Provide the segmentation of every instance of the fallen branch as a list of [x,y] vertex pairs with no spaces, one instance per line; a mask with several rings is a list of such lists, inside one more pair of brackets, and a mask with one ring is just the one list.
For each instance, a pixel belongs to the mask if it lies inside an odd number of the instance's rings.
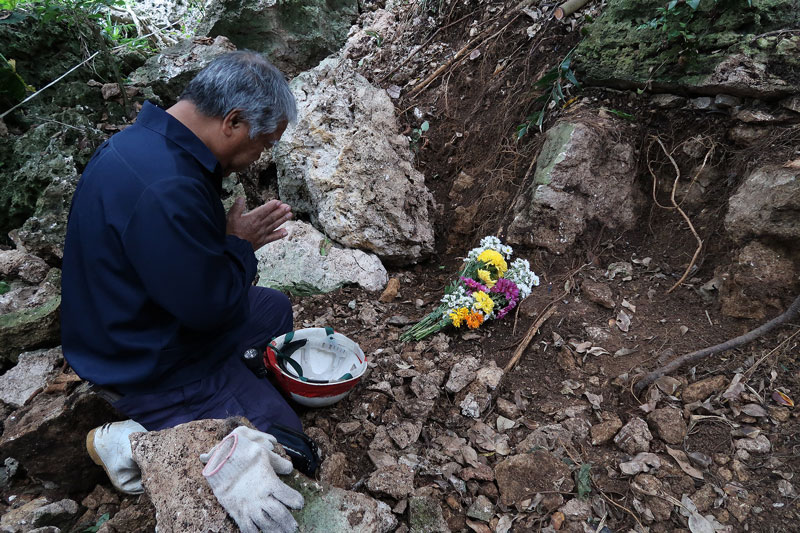
[[504,368],[504,375],[512,369],[521,357],[535,335],[543,324],[555,311],[556,307],[553,306],[543,313],[534,323],[528,331],[513,355],[511,359]]
[[800,294],[785,312],[759,327],[747,333],[714,346],[680,356],[669,363],[651,372],[640,379],[635,380],[634,391],[638,394],[657,379],[674,371],[685,365],[694,363],[710,355],[724,351],[735,349],[758,338],[779,326],[791,320],[800,313]]

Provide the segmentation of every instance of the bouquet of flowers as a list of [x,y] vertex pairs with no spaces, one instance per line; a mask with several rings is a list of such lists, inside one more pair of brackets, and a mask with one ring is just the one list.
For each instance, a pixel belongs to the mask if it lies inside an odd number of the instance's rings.
[[458,276],[445,290],[445,294],[437,308],[399,336],[401,341],[420,340],[451,325],[458,328],[476,329],[486,321],[503,318],[523,299],[531,293],[532,287],[539,285],[539,278],[531,271],[529,261],[518,258],[509,264],[513,251],[511,247],[503,244],[497,237],[487,236],[482,239],[479,246],[470,251]]

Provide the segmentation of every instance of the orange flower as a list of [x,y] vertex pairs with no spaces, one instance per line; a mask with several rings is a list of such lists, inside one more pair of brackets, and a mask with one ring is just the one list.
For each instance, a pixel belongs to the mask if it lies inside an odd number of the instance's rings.
[[474,312],[467,316],[466,320],[468,328],[473,329],[477,329],[482,323],[484,318],[482,314],[478,312]]

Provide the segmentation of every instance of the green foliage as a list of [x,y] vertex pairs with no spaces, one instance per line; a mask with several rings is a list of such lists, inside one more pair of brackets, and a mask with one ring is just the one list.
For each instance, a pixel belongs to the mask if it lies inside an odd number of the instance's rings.
[[0,281],[0,295],[2,295],[10,291],[11,290],[10,286],[7,282],[3,281]]
[[17,0],[0,0],[0,10],[13,10],[15,9],[17,4]]
[[429,130],[430,125],[428,121],[424,121],[419,128],[413,128],[409,137],[412,150],[416,151],[418,147],[419,142],[423,138],[425,133]]
[[383,37],[373,30],[365,30],[365,34],[374,38],[378,47],[381,47],[383,43]]
[[27,8],[40,23],[47,24],[58,22],[64,22],[71,26],[80,28],[84,26],[88,19],[99,21],[104,17],[103,8],[124,4],[123,0],[24,0],[17,5]]
[[102,33],[115,45],[127,46],[130,49],[148,53],[155,53],[157,51],[146,37],[142,37],[137,34],[137,30],[135,24],[130,23],[124,24],[114,20],[109,13],[106,13],[104,18],[98,21],[102,28]]
[[591,463],[583,463],[575,473],[578,498],[585,499],[591,492]]
[[[639,29],[645,29],[650,28],[660,30],[664,39],[664,46],[671,46],[677,44],[687,51],[697,53],[696,44],[698,37],[689,27],[697,14],[701,1],[703,1],[705,6],[711,3],[716,5],[720,0],[671,0],[666,6],[656,8],[656,17],[637,27]],[[745,0],[748,7],[752,7],[752,0]]]
[[105,522],[109,520],[110,516],[109,513],[104,513],[98,520],[94,526],[90,526],[83,530],[83,533],[96,533]]
[[0,53],[0,110],[4,110],[7,107],[11,107],[24,99],[28,91],[34,91],[33,87],[29,86],[16,71],[16,66],[14,60],[8,60]]
[[534,84],[534,88],[544,91],[533,103],[542,105],[526,118],[524,123],[518,126],[516,132],[516,140],[521,139],[529,130],[534,125],[541,130],[548,113],[557,107],[564,107],[568,100],[570,87],[579,88],[580,85],[571,67],[572,55],[575,49],[569,51],[561,62],[549,70],[538,80]]
[[621,118],[631,121],[635,121],[635,117],[634,115],[620,110],[614,109],[605,108],[605,111]]

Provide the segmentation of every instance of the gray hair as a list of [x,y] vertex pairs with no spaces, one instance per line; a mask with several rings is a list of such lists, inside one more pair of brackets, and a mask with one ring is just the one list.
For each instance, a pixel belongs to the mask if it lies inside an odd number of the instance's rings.
[[294,122],[297,115],[296,103],[287,83],[280,71],[259,53],[248,50],[227,53],[217,58],[197,74],[184,90],[180,98],[191,101],[202,114],[211,117],[223,117],[235,109],[241,110],[241,117],[250,125],[249,134],[252,139],[261,134],[269,134],[277,130],[279,123],[283,121]]

